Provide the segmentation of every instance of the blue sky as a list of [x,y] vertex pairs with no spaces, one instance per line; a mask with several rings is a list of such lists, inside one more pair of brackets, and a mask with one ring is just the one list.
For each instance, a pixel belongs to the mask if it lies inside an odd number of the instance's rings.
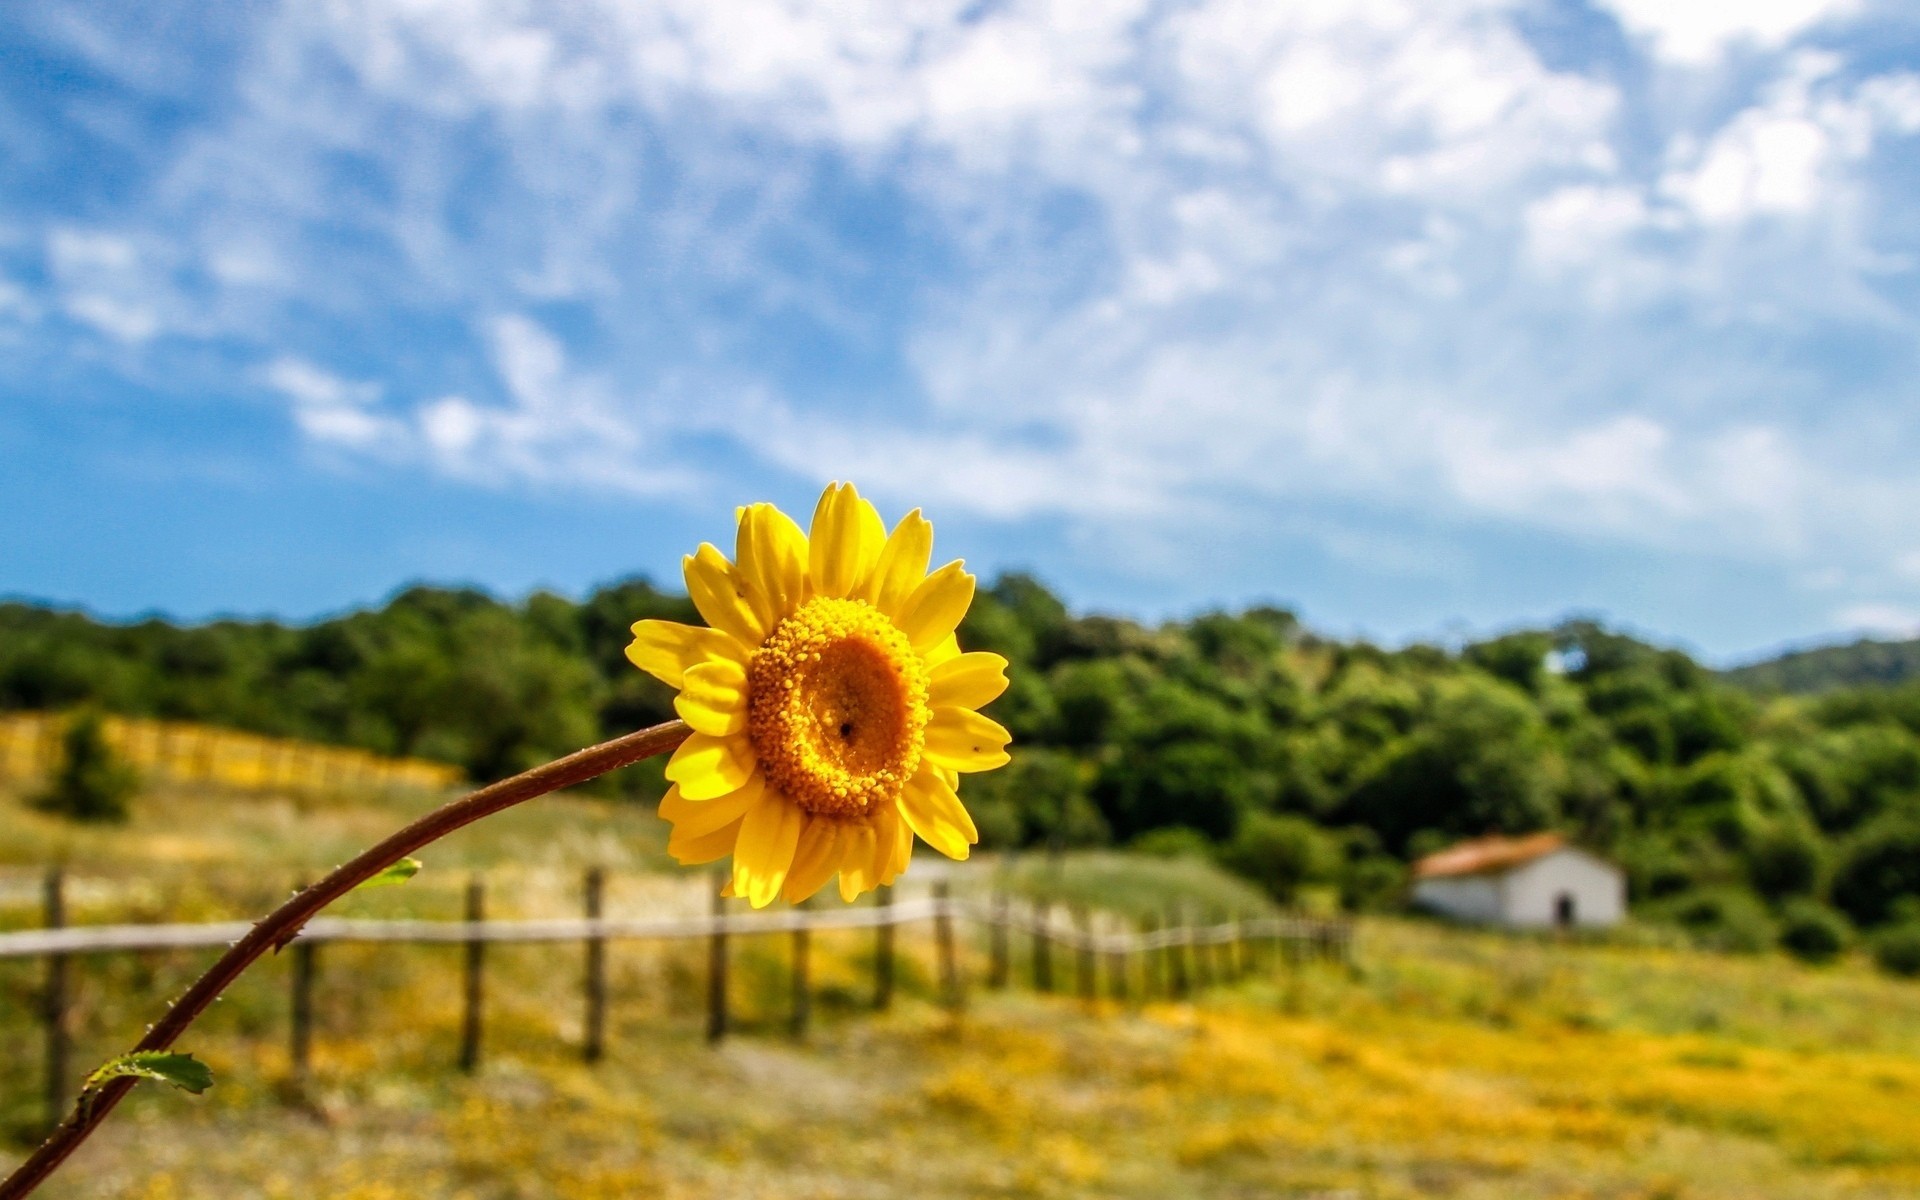
[[824,480],[851,477],[890,514],[924,505],[948,550],[981,570],[1032,569],[1079,606],[1153,617],[1260,601],[1290,604],[1321,629],[1402,640],[1597,613],[1729,661],[1802,639],[1920,628],[1920,9],[1869,0],[1517,0],[878,0],[817,6],[771,0],[536,3],[267,0],[241,4],[34,4],[0,8],[0,591],[127,613],[311,615],[373,601],[410,579],[573,591],[638,570],[670,583],[692,543],[725,539],[733,505],[762,497],[805,511]]

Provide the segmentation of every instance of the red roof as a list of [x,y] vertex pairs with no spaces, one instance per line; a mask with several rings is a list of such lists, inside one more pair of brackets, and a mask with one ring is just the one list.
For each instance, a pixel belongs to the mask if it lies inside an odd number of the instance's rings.
[[1519,866],[1564,848],[1568,844],[1562,835],[1549,832],[1514,838],[1492,835],[1460,843],[1417,860],[1411,868],[1415,879],[1493,873]]

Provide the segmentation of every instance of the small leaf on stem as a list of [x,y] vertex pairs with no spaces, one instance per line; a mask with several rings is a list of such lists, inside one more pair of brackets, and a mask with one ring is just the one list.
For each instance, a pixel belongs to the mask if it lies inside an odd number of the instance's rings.
[[423,865],[420,860],[406,856],[356,886],[353,890],[361,890],[398,884],[407,881],[419,872]]
[[188,1053],[165,1051],[139,1051],[114,1058],[89,1075],[83,1087],[88,1090],[96,1089],[112,1079],[120,1077],[132,1077],[158,1080],[199,1095],[213,1084],[213,1076],[209,1067]]

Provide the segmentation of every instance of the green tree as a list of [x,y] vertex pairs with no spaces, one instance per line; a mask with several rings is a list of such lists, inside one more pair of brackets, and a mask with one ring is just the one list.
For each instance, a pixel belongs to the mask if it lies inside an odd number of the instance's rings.
[[1837,869],[1832,890],[1833,902],[1859,925],[1870,928],[1888,921],[1904,898],[1920,897],[1920,821],[1901,815],[1890,815],[1862,830],[1850,843]]
[[1219,851],[1220,862],[1258,885],[1283,904],[1295,901],[1302,886],[1335,881],[1342,865],[1341,846],[1333,836],[1309,820],[1295,816],[1255,813],[1242,822],[1230,841]]
[[82,711],[71,720],[62,736],[61,756],[45,789],[31,799],[32,805],[40,810],[76,820],[90,822],[124,822],[130,814],[130,802],[141,786],[137,772],[111,749],[105,738],[103,722],[98,712]]

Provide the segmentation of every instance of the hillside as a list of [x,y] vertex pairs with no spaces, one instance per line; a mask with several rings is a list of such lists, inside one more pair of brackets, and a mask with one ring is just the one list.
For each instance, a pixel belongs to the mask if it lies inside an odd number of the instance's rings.
[[1863,638],[1847,644],[1822,646],[1786,653],[1774,658],[1722,672],[1722,677],[1731,683],[1760,694],[1811,694],[1849,687],[1898,685],[1920,678],[1920,639],[1901,641],[1882,641]]
[[[1012,687],[987,710],[1014,734],[1013,764],[969,780],[963,796],[986,849],[1128,846],[1214,857],[1289,901],[1301,887],[1331,892],[1353,912],[1397,907],[1409,860],[1450,841],[1491,832],[1560,831],[1623,864],[1643,913],[1664,913],[1709,944],[1769,945],[1798,926],[1825,943],[1920,922],[1920,754],[1920,687],[1839,689],[1812,700],[1755,696],[1681,653],[1584,621],[1453,647],[1388,648],[1315,636],[1278,608],[1209,613],[1157,625],[1073,612],[1035,579],[1011,574],[980,590],[959,631],[964,645],[1006,655]],[[578,600],[542,592],[512,603],[472,590],[409,588],[382,606],[306,625],[229,621],[182,627],[155,620],[120,625],[24,604],[0,605],[0,710],[60,711],[80,704],[167,722],[196,722],[453,764],[472,780],[490,780],[672,714],[670,691],[625,660],[629,624],[642,617],[695,618],[688,600],[633,579]],[[648,804],[664,789],[658,762],[613,773],[591,790]]]
[[[1776,954],[1728,957],[1646,944],[1561,942],[1470,933],[1379,917],[1361,925],[1355,965],[1283,962],[1187,1003],[1116,1004],[984,989],[985,939],[961,939],[970,1007],[957,1023],[938,1009],[928,930],[899,932],[898,1001],[885,1016],[866,1009],[869,933],[819,935],[813,947],[817,1018],[804,1043],[786,1036],[786,939],[739,939],[733,995],[741,1031],[716,1049],[702,1042],[701,945],[615,944],[608,1059],[591,1068],[579,1060],[580,949],[573,945],[502,947],[488,954],[487,1052],[475,1077],[451,1069],[459,1024],[456,948],[330,945],[320,958],[313,1079],[301,1089],[286,1078],[287,960],[264,961],[188,1039],[218,1077],[204,1097],[145,1087],[44,1193],[51,1200],[225,1196],[535,1200],[633,1196],[849,1198],[1349,1196],[1369,1200],[1566,1196],[1892,1200],[1920,1188],[1920,1132],[1907,1106],[1920,1091],[1920,987],[1879,977],[1856,960],[1810,970]],[[406,811],[396,797],[310,804],[198,792],[146,797],[130,827],[69,829],[0,794],[0,891],[0,927],[33,923],[38,860],[68,858],[78,921],[239,918]],[[591,861],[611,866],[610,916],[702,908],[704,877],[663,863],[656,822],[632,805],[561,795],[464,832],[437,849],[415,881],[344,901],[350,915],[456,917],[468,869],[486,869],[495,916],[576,913],[580,870]],[[75,964],[76,1067],[117,1049],[205,956],[92,956]],[[1052,870],[1081,894],[1186,888],[1207,903],[1236,886],[1193,864],[1182,878],[1148,862],[1129,884],[1123,856],[1067,854]],[[39,963],[0,961],[0,1061],[37,1064]],[[20,1071],[0,1086],[0,1164],[17,1154],[38,1104],[35,1071]],[[962,867],[963,892],[991,878],[992,862]],[[906,887],[927,886],[923,862]]]

